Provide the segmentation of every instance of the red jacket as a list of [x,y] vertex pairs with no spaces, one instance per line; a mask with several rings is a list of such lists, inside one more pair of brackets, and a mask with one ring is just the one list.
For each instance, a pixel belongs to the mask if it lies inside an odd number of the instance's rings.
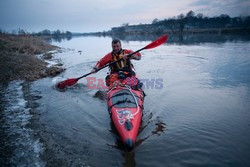
[[[98,61],[95,67],[99,69],[100,68],[106,65],[107,64],[112,62],[115,61],[113,57],[113,56],[112,52],[111,52],[107,54],[102,58]],[[124,53],[123,51],[124,55],[129,54],[134,52],[131,50],[123,49]],[[141,54],[139,52],[137,53],[133,54],[139,59],[141,58]]]

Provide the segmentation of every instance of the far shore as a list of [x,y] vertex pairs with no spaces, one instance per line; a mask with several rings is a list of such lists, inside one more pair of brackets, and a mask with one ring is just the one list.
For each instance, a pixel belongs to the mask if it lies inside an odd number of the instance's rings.
[[218,35],[249,35],[250,33],[250,28],[246,27],[247,28],[212,28],[194,29],[190,29],[186,28],[181,31],[179,29],[175,29],[155,28],[135,28],[136,26],[129,26],[125,27],[115,27],[111,29],[113,30],[100,32],[83,33],[82,35],[85,36],[93,35],[100,36],[115,36],[138,35],[157,35],[164,34],[183,35],[191,35],[196,34],[205,35],[209,34]]

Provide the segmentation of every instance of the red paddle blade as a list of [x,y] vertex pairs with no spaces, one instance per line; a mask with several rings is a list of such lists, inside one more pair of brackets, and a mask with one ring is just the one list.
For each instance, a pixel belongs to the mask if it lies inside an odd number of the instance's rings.
[[78,79],[74,78],[70,79],[68,79],[64,81],[60,82],[56,85],[57,88],[62,89],[63,89],[67,86],[71,86],[77,83]]
[[166,42],[168,38],[168,37],[169,36],[165,35],[161,37],[149,44],[145,47],[145,49],[149,49],[154,48]]

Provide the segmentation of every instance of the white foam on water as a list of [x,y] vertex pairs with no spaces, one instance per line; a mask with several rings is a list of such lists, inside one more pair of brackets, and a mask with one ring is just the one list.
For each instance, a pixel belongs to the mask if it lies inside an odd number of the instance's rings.
[[58,83],[63,81],[67,79],[60,77],[54,77],[51,82],[51,87],[52,85],[53,89],[55,89],[59,91],[64,91],[68,88],[66,87],[63,89],[59,89],[57,86]]
[[45,163],[40,159],[40,155],[43,151],[43,146],[39,139],[35,138],[32,133],[32,129],[28,126],[32,117],[31,112],[30,114],[31,108],[27,108],[27,102],[24,98],[24,94],[22,90],[23,86],[22,87],[23,81],[14,81],[9,84],[6,92],[5,99],[7,104],[4,113],[3,119],[5,120],[4,127],[7,133],[10,140],[9,142],[11,146],[15,149],[13,155],[10,160],[12,165],[23,166],[45,166]]
[[[48,63],[47,67],[50,67],[58,64],[61,63],[61,59],[57,58],[54,56],[50,59],[44,59],[43,56],[45,54],[40,54],[36,55],[38,58],[47,63]],[[50,53],[54,55],[57,55],[55,54],[59,51],[58,50],[55,50],[47,52],[47,54]]]
[[65,78],[59,77],[54,77],[52,80],[52,85],[53,87],[59,83],[60,82],[66,80]]

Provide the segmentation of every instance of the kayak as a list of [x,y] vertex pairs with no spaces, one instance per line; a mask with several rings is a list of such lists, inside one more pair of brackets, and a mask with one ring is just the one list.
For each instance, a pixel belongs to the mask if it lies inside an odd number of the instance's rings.
[[142,118],[143,106],[144,98],[144,94],[143,90],[139,89],[136,90],[127,85],[123,86],[113,87],[112,89],[108,90],[106,94],[108,109],[111,116],[112,121],[126,149],[126,150],[130,151],[134,148],[139,129],[141,122]]

